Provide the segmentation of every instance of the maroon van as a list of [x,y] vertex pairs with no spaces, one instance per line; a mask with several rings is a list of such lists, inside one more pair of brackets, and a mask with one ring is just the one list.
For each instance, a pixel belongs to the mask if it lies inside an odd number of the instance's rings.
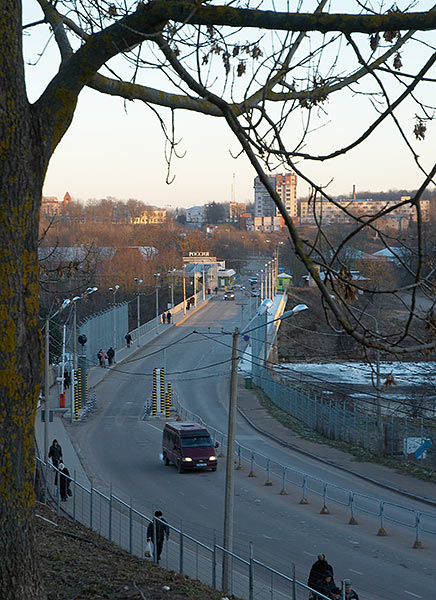
[[177,466],[179,474],[186,470],[210,469],[216,472],[217,464],[217,459],[215,450],[218,446],[218,443],[213,444],[212,440],[208,431],[205,427],[197,423],[189,422],[169,422],[165,424],[163,432],[163,460],[166,466],[172,463]]

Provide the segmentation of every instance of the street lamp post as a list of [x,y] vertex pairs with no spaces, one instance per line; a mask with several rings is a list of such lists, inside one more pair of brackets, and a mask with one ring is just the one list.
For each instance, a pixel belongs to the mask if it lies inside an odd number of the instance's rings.
[[154,274],[155,280],[155,293],[156,313],[156,332],[158,331],[159,321],[159,298],[158,293],[159,287],[158,285],[159,281],[160,273],[156,273]]
[[113,348],[116,349],[116,342],[117,338],[116,331],[116,321],[115,306],[116,302],[115,297],[116,299],[116,294],[120,287],[117,283],[114,287],[110,287],[108,291],[111,291],[113,295],[112,319],[113,333]]
[[134,279],[137,285],[137,346],[139,349],[140,345],[140,295],[139,288],[140,284],[142,284],[143,280],[136,277]]
[[[233,546],[233,521],[234,499],[234,456],[235,434],[235,427],[237,407],[237,394],[238,388],[237,384],[239,356],[238,355],[239,339],[240,333],[237,327],[233,333],[232,348],[231,371],[228,419],[227,445],[226,466],[225,491],[224,522],[224,535],[223,546],[226,551],[223,555],[222,568],[222,589],[224,594],[230,593],[231,573],[231,554]],[[301,304],[288,311],[286,311],[278,318],[248,330],[242,331],[240,335],[244,335],[254,330],[258,329],[276,321],[280,321],[308,308],[306,304]]]
[[263,269],[261,269],[260,274],[260,301],[262,302],[264,299],[265,298],[264,293],[264,274]]

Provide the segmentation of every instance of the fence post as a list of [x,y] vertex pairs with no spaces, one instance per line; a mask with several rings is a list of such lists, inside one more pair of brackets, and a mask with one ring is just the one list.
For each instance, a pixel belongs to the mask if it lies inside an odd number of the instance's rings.
[[387,532],[384,528],[384,501],[380,501],[379,508],[380,525],[379,529],[377,533],[377,536],[387,536]]
[[352,525],[356,525],[359,523],[358,522],[354,516],[354,492],[349,492],[349,499],[350,513],[350,517],[349,524]]
[[250,541],[249,546],[249,600],[254,600],[254,564],[253,560],[254,556],[253,547],[253,542]]
[[217,558],[216,553],[217,555],[216,548],[216,533],[214,529],[213,553],[212,551],[212,587],[213,589],[217,589],[216,578],[216,574]]
[[323,506],[320,512],[320,514],[330,514],[328,509],[326,505],[326,499],[327,487],[327,483],[325,482],[323,482]]
[[241,470],[243,468],[241,462],[241,447],[239,443],[238,446],[238,456],[236,469],[239,470]]
[[413,545],[413,549],[423,549],[423,547],[422,543],[419,538],[420,538],[420,514],[422,514],[418,511],[415,511],[415,541]]
[[113,500],[112,495],[112,481],[110,484],[109,503],[109,521],[108,525],[109,529],[109,541],[112,541],[112,504]]
[[256,476],[254,472],[254,452],[252,449],[251,454],[251,460],[250,471],[248,475],[248,477],[254,477]]
[[296,600],[297,596],[296,595],[296,570],[295,563],[293,563],[292,568],[292,600]]
[[179,550],[179,573],[182,574],[183,574],[183,545],[184,539],[183,532],[181,529],[180,533]]
[[133,537],[133,522],[132,501],[132,497],[130,497],[129,516],[129,550],[130,554],[132,554],[133,542],[132,535]]
[[44,488],[44,504],[47,504],[48,486],[48,478],[50,474],[50,471],[48,463],[44,462],[42,463],[44,466],[41,470],[41,471],[45,471],[44,476],[45,483]]
[[307,477],[305,474],[303,478],[302,493],[302,497],[299,503],[303,505],[305,505],[309,503],[306,497],[307,483]]
[[221,434],[221,450],[219,456],[221,458],[223,458],[225,456],[223,451],[224,445],[224,434]]
[[267,486],[272,486],[272,482],[270,478],[270,459],[267,459],[267,479],[264,485]]
[[76,521],[76,494],[77,490],[76,479],[76,470],[74,470],[73,489],[73,521]]
[[286,469],[287,469],[284,465],[282,468],[282,488],[280,492],[280,495],[287,495],[288,493],[286,487]]
[[92,531],[93,527],[93,491],[92,478],[90,481],[91,485],[90,492],[90,528]]

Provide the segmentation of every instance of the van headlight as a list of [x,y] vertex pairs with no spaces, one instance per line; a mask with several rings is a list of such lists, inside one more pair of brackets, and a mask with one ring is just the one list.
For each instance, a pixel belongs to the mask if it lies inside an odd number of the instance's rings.
[[182,460],[185,462],[192,462],[192,458],[188,457],[186,457]]
[[209,459],[209,461],[215,461],[217,460],[215,456],[210,456]]

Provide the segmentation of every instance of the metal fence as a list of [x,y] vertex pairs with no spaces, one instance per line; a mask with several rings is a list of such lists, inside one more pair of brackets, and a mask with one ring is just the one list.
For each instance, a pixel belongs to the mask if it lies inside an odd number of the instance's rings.
[[407,445],[409,440],[413,439],[429,444],[425,451],[426,461],[431,462],[436,461],[436,434],[435,429],[428,420],[422,418],[398,417],[393,414],[382,417],[381,434],[375,415],[369,413],[359,407],[358,403],[349,404],[296,385],[289,382],[282,381],[277,373],[272,373],[261,365],[258,358],[253,373],[253,381],[264,391],[274,404],[290,415],[327,438],[346,442],[373,452],[379,452],[381,445],[385,455],[408,458]]
[[[265,455],[236,442],[234,448],[236,469],[246,468],[249,477],[265,476],[265,485],[272,485],[273,481],[281,486],[280,495],[287,495],[292,489],[299,490],[297,501],[301,504],[307,504],[315,498],[319,498],[319,506],[321,514],[328,514],[330,504],[337,504],[347,509],[347,522],[352,525],[357,525],[359,517],[368,516],[374,521],[374,530],[380,537],[387,534],[387,523],[411,531],[411,543],[413,548],[423,548],[422,538],[424,534],[428,536],[436,536],[436,514],[429,511],[419,511],[397,503],[387,501],[365,494],[356,492],[328,482],[269,458]],[[181,406],[180,402],[176,399],[177,412],[183,420],[193,420],[206,426],[214,439],[223,447],[227,447],[227,436],[223,433],[208,425],[199,415],[195,414]]]
[[[295,566],[292,575],[287,575],[276,570],[255,558],[255,549],[251,542],[248,548],[246,558],[225,550],[214,538],[209,545],[191,536],[188,532],[168,524],[170,535],[164,546],[160,562],[162,566],[201,581],[215,589],[221,589],[222,560],[224,553],[230,554],[232,567],[231,589],[226,592],[248,600],[307,600],[309,587],[295,578]],[[94,487],[89,488],[76,480],[76,476],[71,477],[70,486],[72,493],[67,502],[61,502],[58,492],[58,488],[54,485],[56,468],[37,457],[36,462],[43,502],[54,505],[58,514],[64,514],[97,532],[130,553],[144,558],[147,528],[151,520],[134,507],[132,501],[127,502],[110,493],[106,495]],[[320,600],[329,600],[324,595],[318,594]],[[156,561],[156,555],[152,560]]]

